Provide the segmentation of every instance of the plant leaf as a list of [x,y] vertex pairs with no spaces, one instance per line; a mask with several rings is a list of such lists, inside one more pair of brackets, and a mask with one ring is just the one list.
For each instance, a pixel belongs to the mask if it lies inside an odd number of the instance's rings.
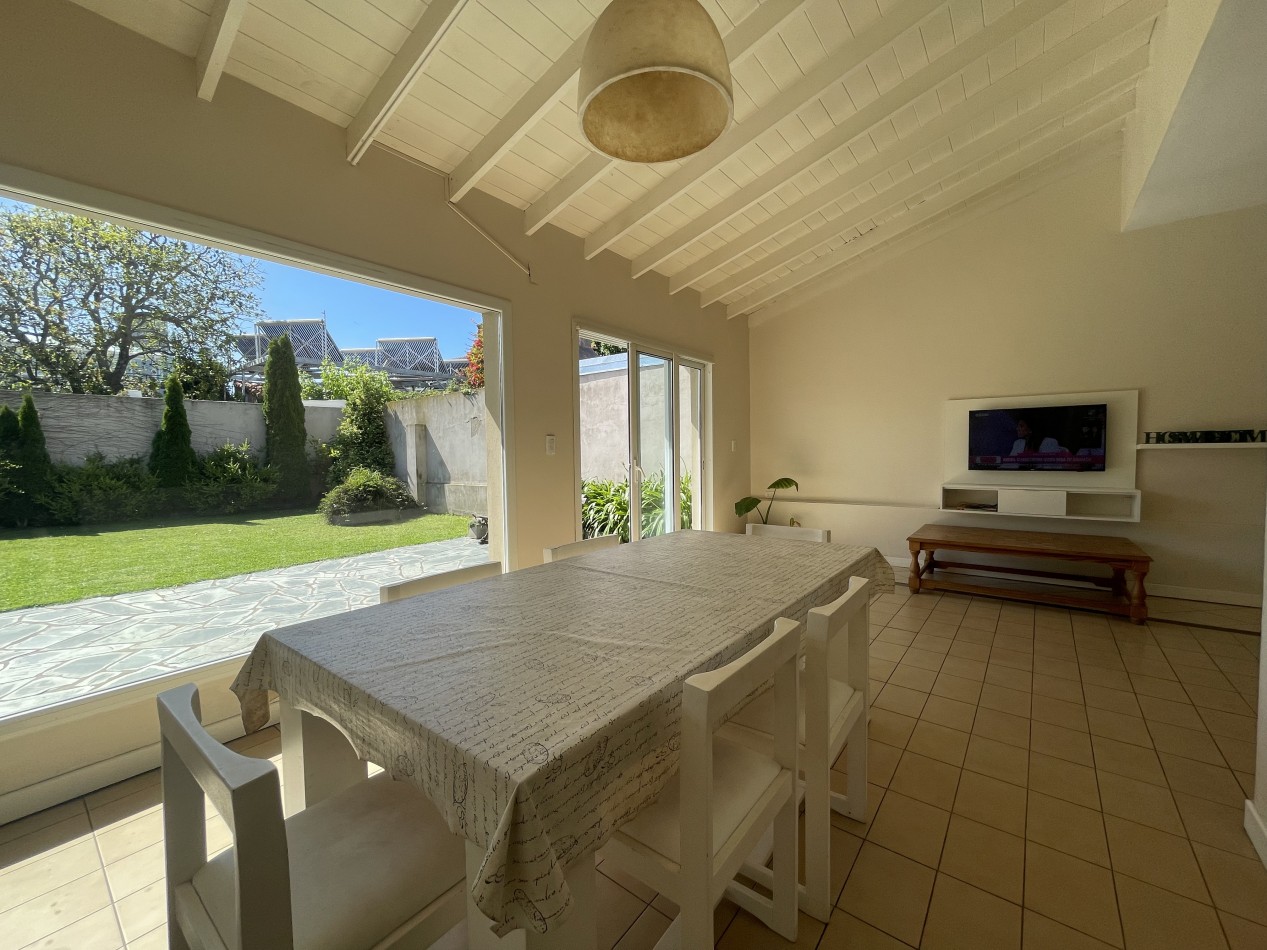
[[771,483],[768,487],[769,490],[778,490],[795,489],[799,491],[799,485],[794,479],[787,477],[782,477]]
[[737,516],[742,517],[758,507],[761,503],[761,499],[752,496],[748,496],[741,499],[735,503],[734,509]]

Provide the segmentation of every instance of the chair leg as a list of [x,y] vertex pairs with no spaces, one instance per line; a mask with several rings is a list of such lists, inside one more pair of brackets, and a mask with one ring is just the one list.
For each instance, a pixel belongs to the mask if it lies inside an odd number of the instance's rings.
[[801,909],[814,918],[825,923],[830,922],[832,903],[830,883],[830,776],[825,757],[820,761],[805,762],[805,883]]
[[775,831],[774,874],[770,928],[789,941],[797,940],[797,911],[799,887],[797,877],[798,808],[796,796],[792,796],[775,817]]
[[865,821],[867,809],[868,788],[867,783],[867,732],[865,720],[860,717],[849,736],[846,750],[848,777],[846,795],[832,794],[832,810],[858,821]]

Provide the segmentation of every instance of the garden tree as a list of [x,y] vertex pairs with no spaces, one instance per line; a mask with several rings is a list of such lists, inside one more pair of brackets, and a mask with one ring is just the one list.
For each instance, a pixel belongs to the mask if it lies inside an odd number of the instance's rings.
[[17,416],[19,428],[16,444],[8,459],[16,467],[9,476],[15,488],[10,500],[13,509],[8,513],[16,527],[22,527],[42,521],[47,513],[42,499],[52,492],[53,467],[37,409],[30,393],[26,393]]
[[484,368],[484,351],[483,328],[481,324],[476,330],[476,334],[467,354],[468,364],[463,372],[466,385],[469,389],[474,390],[482,389],[485,385]]
[[278,493],[285,500],[297,503],[308,499],[310,490],[310,466],[306,451],[306,427],[298,373],[292,345],[287,334],[270,341],[265,366],[263,394],[263,414],[266,431],[266,462],[276,467],[278,474]]
[[8,405],[0,407],[0,458],[8,458],[16,448],[19,440],[19,423],[17,415]]
[[386,406],[396,395],[387,374],[371,368],[360,362],[353,362],[340,367],[322,363],[322,385],[326,398],[347,400],[335,437],[329,444],[331,462],[327,483],[332,487],[342,483],[353,468],[366,468],[389,476],[394,474],[395,460],[386,429]]
[[164,396],[165,405],[161,425],[153,438],[149,463],[150,470],[162,487],[171,488],[184,485],[197,470],[197,457],[192,447],[192,436],[184,404],[183,391],[179,377],[174,374],[166,382]]
[[43,209],[0,210],[0,384],[79,393],[118,393],[140,374],[170,371],[180,356],[200,361],[206,353],[220,360],[228,356],[239,319],[253,320],[260,311],[253,289],[262,281],[256,265],[236,255],[92,219]]
[[178,355],[175,359],[173,371],[180,379],[184,393],[187,398],[199,400],[225,400],[227,388],[231,373],[229,367],[211,351],[202,351],[195,353]]

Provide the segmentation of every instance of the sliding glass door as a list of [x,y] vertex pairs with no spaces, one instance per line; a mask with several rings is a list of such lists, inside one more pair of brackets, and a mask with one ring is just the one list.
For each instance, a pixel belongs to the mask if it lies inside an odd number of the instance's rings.
[[583,538],[616,533],[629,542],[683,528],[702,528],[705,522],[703,434],[707,364],[656,346],[577,328],[577,411],[580,481],[580,525]]

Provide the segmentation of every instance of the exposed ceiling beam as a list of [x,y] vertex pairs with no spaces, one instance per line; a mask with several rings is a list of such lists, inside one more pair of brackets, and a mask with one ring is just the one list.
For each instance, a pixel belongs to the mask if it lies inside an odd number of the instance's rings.
[[[1133,73],[1111,68],[1073,86],[1036,107],[1020,114],[953,152],[943,160],[927,167],[761,258],[751,265],[710,285],[701,295],[701,306],[707,306],[738,291],[771,272],[783,267],[897,204],[913,201],[928,189],[998,153],[1007,146],[1061,118],[1080,111],[1079,107],[1108,93],[1139,74],[1147,65],[1146,49],[1143,56],[1129,57],[1135,61]],[[1121,98],[1113,103],[1120,108]]]
[[[828,55],[821,63],[766,103],[741,123],[731,127],[711,146],[688,159],[651,189],[594,231],[585,241],[585,258],[590,259],[610,246],[647,218],[681,195],[703,178],[777,124],[796,112],[943,5],[944,0],[908,0],[842,48]],[[1057,0],[1030,0],[1022,6],[1038,3],[1057,5]]]
[[[525,229],[527,234],[533,234],[558,214],[617,162],[607,156],[596,152],[585,159],[525,211]],[[782,27],[791,17],[807,4],[810,0],[763,0],[754,11],[723,38],[728,58],[733,67],[744,61],[753,51],[759,42]]]
[[[925,125],[890,148],[855,166],[781,211],[674,274],[670,279],[670,293],[682,290],[823,207],[855,190],[889,167],[912,156],[960,126],[1042,82],[1076,60],[1110,42],[1163,9],[1165,0],[1133,0],[1070,37]],[[848,132],[832,131],[786,163],[760,176],[635,259],[632,272],[637,277],[754,205],[805,169],[845,145]]]
[[231,48],[248,5],[248,0],[216,0],[208,21],[206,30],[196,57],[197,75],[197,94],[199,98],[211,101],[230,54]]
[[448,31],[453,25],[469,0],[431,0],[418,22],[378,81],[347,129],[347,150],[349,163],[357,164],[405,97]]
[[1051,160],[1062,151],[1106,128],[1119,128],[1133,101],[1129,94],[1090,112],[1054,133],[1041,138],[965,180],[950,187],[841,247],[806,264],[779,279],[759,288],[750,295],[728,306],[728,317],[741,316],[846,263],[871,248],[886,242],[949,209],[1000,185],[1029,168]]

